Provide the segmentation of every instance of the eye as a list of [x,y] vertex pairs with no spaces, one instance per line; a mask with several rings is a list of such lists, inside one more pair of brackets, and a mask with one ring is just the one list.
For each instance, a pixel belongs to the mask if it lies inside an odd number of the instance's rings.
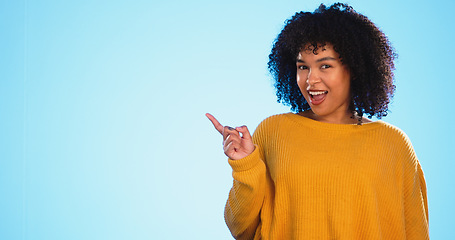
[[308,69],[308,67],[304,65],[300,65],[296,67],[300,70],[304,70]]
[[331,68],[331,66],[327,64],[325,64],[321,66],[322,69],[326,69]]

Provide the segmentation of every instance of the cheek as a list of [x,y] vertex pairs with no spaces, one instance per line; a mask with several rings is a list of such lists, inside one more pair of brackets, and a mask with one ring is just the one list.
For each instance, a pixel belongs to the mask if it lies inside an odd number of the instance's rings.
[[350,96],[350,91],[351,93],[350,86],[351,85],[349,76],[348,76],[345,81],[344,84],[344,94],[348,96],[349,98]]
[[307,87],[306,79],[305,81],[303,78],[299,77],[298,73],[297,76],[297,84],[301,90],[305,90]]
[[297,84],[299,88],[301,93],[307,102],[308,100],[308,95],[307,90],[306,90],[308,86],[307,87],[307,82],[304,80],[299,80],[298,76],[297,78]]

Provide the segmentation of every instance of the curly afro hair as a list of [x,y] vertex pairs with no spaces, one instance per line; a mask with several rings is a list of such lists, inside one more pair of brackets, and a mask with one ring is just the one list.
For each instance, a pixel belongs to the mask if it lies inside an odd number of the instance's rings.
[[291,111],[302,112],[311,108],[303,96],[297,84],[296,75],[297,71],[296,60],[300,51],[309,44],[313,47],[313,53],[317,53],[319,47],[331,44],[339,55],[343,63],[347,65],[351,74],[351,97],[350,110],[355,111],[362,117],[366,113],[370,119],[373,115],[379,118],[387,115],[388,105],[394,93],[395,89],[393,72],[394,68],[394,60],[397,56],[388,39],[367,17],[356,12],[351,6],[341,3],[336,3],[329,7],[322,4],[313,12],[298,12],[290,19],[285,22],[285,26],[275,41],[269,57],[268,68],[274,79],[278,101],[291,107]]

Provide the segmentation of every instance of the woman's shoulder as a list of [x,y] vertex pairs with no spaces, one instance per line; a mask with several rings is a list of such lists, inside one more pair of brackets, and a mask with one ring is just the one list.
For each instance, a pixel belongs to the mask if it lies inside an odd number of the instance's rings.
[[378,121],[376,121],[386,133],[400,138],[405,138],[407,139],[408,137],[404,131],[398,127],[390,123],[380,120]]
[[255,131],[256,134],[260,133],[261,134],[269,134],[276,131],[280,128],[280,126],[286,125],[285,122],[287,121],[288,115],[293,113],[278,113],[280,114],[275,114],[268,117],[267,117],[259,123]]
[[278,113],[280,114],[275,114],[270,116],[266,118],[260,122],[259,126],[267,126],[269,127],[275,125],[279,125],[288,120],[289,120],[290,116],[295,114],[291,113]]
[[293,114],[293,113],[288,112],[290,113],[280,113],[272,115],[264,119],[263,121],[281,121],[286,118]]
[[404,149],[408,151],[414,151],[413,148],[410,138],[408,136],[403,130],[396,126],[390,123],[385,122],[381,120],[377,121],[375,122],[377,122],[381,125],[380,130],[382,134],[380,135],[385,139],[387,139],[387,143],[393,145],[398,149]]

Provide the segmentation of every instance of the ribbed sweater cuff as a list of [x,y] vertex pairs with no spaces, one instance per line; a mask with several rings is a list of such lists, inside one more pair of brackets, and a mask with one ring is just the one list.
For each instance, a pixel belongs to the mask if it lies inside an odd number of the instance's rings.
[[261,162],[259,152],[259,148],[256,144],[255,146],[255,150],[249,155],[244,158],[236,160],[228,159],[228,161],[233,170],[233,171],[238,172],[246,171],[254,167],[259,163]]

